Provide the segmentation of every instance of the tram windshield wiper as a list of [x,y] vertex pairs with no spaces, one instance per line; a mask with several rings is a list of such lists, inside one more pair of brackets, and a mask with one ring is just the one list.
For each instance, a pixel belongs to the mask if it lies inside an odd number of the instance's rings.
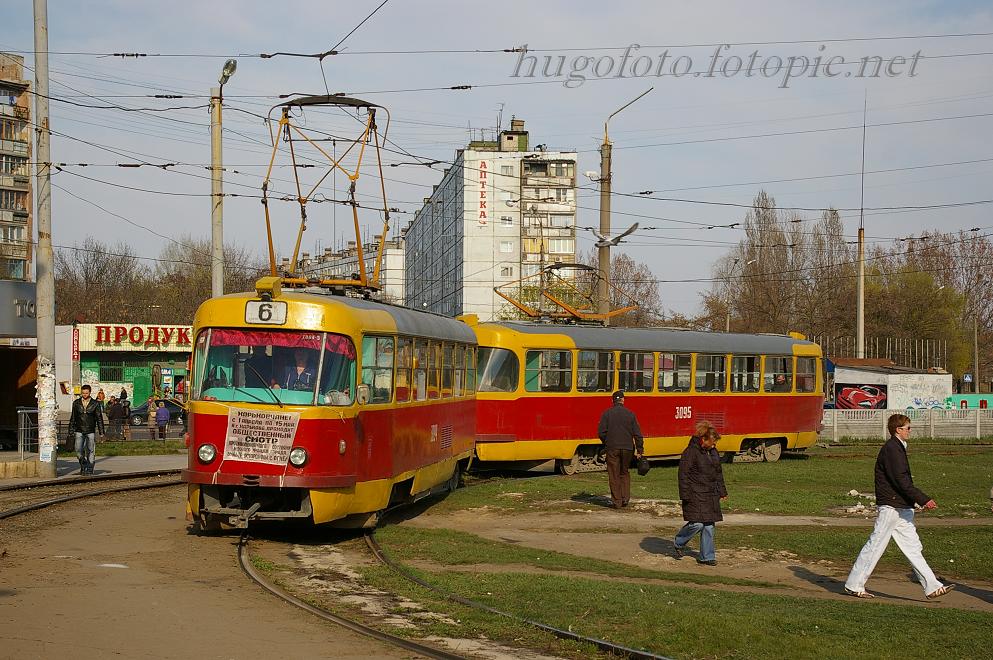
[[257,396],[243,388],[239,387],[233,387],[232,389],[236,392],[242,393],[261,403],[266,403],[263,399]]
[[[266,380],[253,364],[246,361],[245,366],[249,368],[252,372],[261,382],[267,391],[272,397],[275,402],[282,408],[283,404],[275,392],[269,385]],[[256,399],[263,403],[265,402],[260,399]]]

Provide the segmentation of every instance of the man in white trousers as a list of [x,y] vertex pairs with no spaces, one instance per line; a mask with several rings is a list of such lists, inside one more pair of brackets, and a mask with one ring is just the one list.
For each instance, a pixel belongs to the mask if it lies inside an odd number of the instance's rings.
[[937,506],[934,500],[914,486],[906,450],[911,430],[911,420],[904,414],[895,414],[889,417],[887,427],[891,437],[882,447],[877,457],[874,473],[876,502],[878,511],[874,529],[858,556],[845,583],[845,593],[860,598],[874,598],[873,594],[865,591],[865,584],[892,537],[910,562],[927,599],[931,600],[942,596],[953,589],[954,585],[943,585],[937,578],[922,555],[922,547],[914,522],[914,505],[919,505],[925,509],[933,509]]

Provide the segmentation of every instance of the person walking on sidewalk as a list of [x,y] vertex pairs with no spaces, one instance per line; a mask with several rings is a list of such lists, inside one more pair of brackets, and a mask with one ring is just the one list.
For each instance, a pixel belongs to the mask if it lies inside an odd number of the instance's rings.
[[922,555],[922,546],[914,522],[914,504],[926,509],[935,509],[937,505],[934,500],[914,485],[907,455],[907,447],[911,432],[911,419],[902,413],[889,416],[887,426],[890,436],[879,451],[874,470],[875,493],[878,510],[874,528],[868,540],[857,557],[845,584],[845,593],[860,598],[874,598],[873,594],[865,591],[865,585],[892,537],[910,562],[927,599],[931,600],[942,596],[955,588],[953,584],[945,585],[940,582]]
[[613,405],[602,414],[599,425],[598,434],[606,449],[606,464],[613,508],[618,509],[628,505],[630,498],[630,476],[629,471],[633,456],[640,459],[643,454],[643,436],[634,412],[624,407],[624,391],[618,390],[612,394]]
[[698,563],[713,566],[717,564],[714,538],[716,522],[723,520],[720,504],[728,496],[723,476],[719,453],[715,448],[720,435],[709,421],[698,421],[695,426],[695,432],[681,456],[678,472],[678,486],[685,524],[675,536],[674,546],[677,557],[682,557],[687,543],[697,534],[701,536]]
[[75,434],[75,447],[80,465],[80,475],[92,474],[95,461],[95,449],[96,433],[104,434],[104,428],[103,419],[99,404],[91,396],[91,387],[84,384],[81,388],[81,396],[73,402],[69,425],[69,432]]

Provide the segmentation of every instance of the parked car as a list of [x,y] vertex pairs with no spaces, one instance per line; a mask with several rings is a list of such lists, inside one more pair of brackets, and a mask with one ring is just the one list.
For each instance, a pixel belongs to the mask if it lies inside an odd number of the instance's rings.
[[[182,403],[174,399],[156,399],[156,409],[160,402],[164,402],[170,414],[170,424],[179,423],[184,423],[186,411]],[[128,422],[133,426],[145,425],[148,420],[148,401],[139,406],[131,408]]]
[[836,400],[836,408],[859,409],[878,409],[885,408],[886,396],[886,392],[880,388],[869,385],[865,385],[858,387],[846,387],[840,390]]

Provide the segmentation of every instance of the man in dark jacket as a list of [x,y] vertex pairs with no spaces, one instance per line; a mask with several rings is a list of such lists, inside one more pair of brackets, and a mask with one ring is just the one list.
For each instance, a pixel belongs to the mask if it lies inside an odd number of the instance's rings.
[[887,427],[891,437],[884,444],[877,457],[874,473],[876,502],[878,509],[874,530],[860,552],[846,581],[845,590],[847,594],[861,598],[875,597],[865,590],[865,584],[892,537],[910,562],[927,599],[939,598],[953,589],[955,585],[942,585],[923,558],[922,547],[914,523],[914,504],[926,509],[933,509],[937,506],[934,500],[914,486],[906,450],[911,428],[911,420],[904,414],[894,414],[889,417]]
[[723,520],[719,501],[727,498],[727,492],[723,477],[720,456],[715,447],[720,435],[708,421],[699,421],[695,427],[695,432],[681,456],[678,473],[679,491],[685,524],[675,536],[674,545],[677,556],[682,557],[686,544],[699,532],[701,536],[698,563],[713,566],[717,564],[714,540],[715,522]]
[[109,435],[116,438],[123,438],[123,426],[127,416],[124,407],[113,395],[110,399],[110,404],[107,410],[107,416],[110,428]]
[[104,432],[103,419],[99,404],[90,395],[92,388],[88,385],[82,385],[81,390],[81,397],[73,402],[69,425],[69,432],[75,434],[75,446],[80,466],[80,474],[92,474],[95,461],[95,435],[97,431],[103,436]]
[[629,470],[633,456],[641,457],[643,453],[643,437],[635,414],[624,407],[624,392],[619,390],[612,395],[613,405],[602,414],[598,430],[599,437],[606,449],[606,463],[613,507],[618,509],[628,505],[630,498],[630,477]]

